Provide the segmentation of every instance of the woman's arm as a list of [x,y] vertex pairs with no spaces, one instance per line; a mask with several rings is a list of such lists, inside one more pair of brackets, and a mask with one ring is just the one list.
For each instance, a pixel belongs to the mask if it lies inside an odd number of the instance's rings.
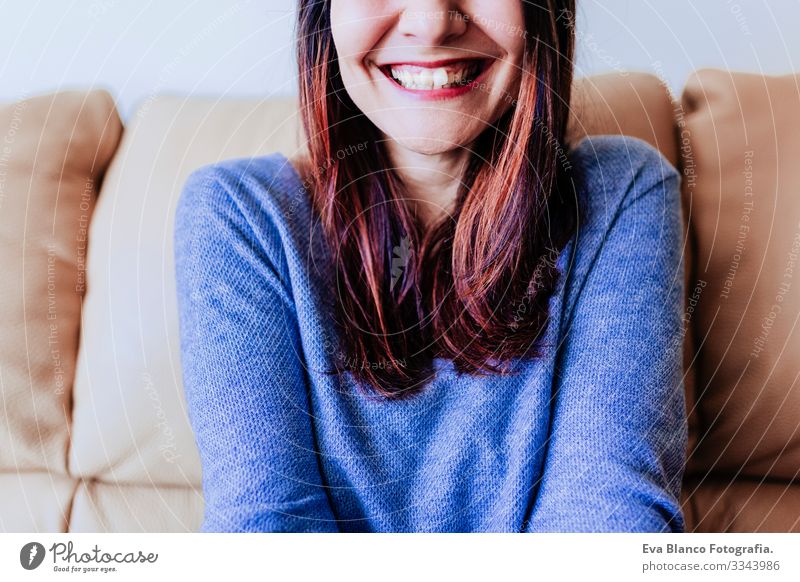
[[[639,177],[628,189],[614,215],[602,218],[612,222],[604,241],[591,264],[582,289],[574,300],[572,317],[565,322],[563,350],[556,371],[552,421],[544,471],[528,527],[529,531],[603,532],[610,531],[683,531],[684,523],[679,501],[687,438],[682,372],[682,310],[684,291],[679,175],[652,151],[645,156],[653,166],[648,171],[633,171]],[[608,196],[601,186],[592,196]],[[606,167],[610,175],[618,169],[612,165]]]
[[201,531],[337,531],[336,523],[322,482],[313,437],[306,382],[294,303],[287,279],[279,235],[270,216],[247,216],[247,193],[233,172],[209,166],[193,172],[185,185],[176,211],[175,252],[183,376],[189,416],[202,461],[205,514]]

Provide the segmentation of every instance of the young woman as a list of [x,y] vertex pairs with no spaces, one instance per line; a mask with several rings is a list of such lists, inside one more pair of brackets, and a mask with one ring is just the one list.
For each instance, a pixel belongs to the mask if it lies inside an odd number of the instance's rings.
[[656,151],[637,139],[605,136],[585,139],[570,149],[565,136],[572,78],[574,0],[301,0],[299,7],[298,49],[301,109],[308,144],[304,152],[221,162],[196,170],[185,185],[176,216],[176,264],[185,391],[202,463],[206,531],[681,531],[684,526],[679,500],[687,434],[681,371],[683,272],[680,238],[679,174]]

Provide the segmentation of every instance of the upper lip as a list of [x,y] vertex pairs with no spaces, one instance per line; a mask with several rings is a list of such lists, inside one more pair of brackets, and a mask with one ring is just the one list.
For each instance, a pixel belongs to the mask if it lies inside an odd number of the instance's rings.
[[459,58],[444,59],[433,61],[401,61],[378,64],[380,68],[405,65],[427,68],[434,68],[443,67],[459,63],[469,62],[473,61],[478,62],[484,62],[491,59],[484,57],[463,57]]

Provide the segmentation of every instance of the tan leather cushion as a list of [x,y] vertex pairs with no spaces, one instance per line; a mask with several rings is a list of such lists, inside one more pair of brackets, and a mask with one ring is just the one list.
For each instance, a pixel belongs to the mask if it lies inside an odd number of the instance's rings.
[[94,480],[79,482],[73,502],[69,531],[76,533],[115,532],[141,533],[156,532],[194,532],[201,526],[203,512],[202,492],[197,488],[104,483]]
[[75,481],[58,473],[51,473],[40,471],[0,473],[0,532],[6,533],[19,532],[67,532],[70,510],[76,486]]
[[36,97],[0,107],[0,325],[0,388],[3,406],[0,415],[0,468],[1,472],[33,469],[64,473],[68,436],[70,402],[78,340],[81,299],[83,295],[86,235],[102,173],[116,148],[122,128],[110,95],[102,90],[88,93],[68,92]]
[[[181,486],[197,490],[201,483],[201,469],[193,435],[186,416],[181,377],[172,246],[174,207],[188,173],[201,165],[228,158],[261,155],[277,151],[291,156],[301,142],[294,100],[213,100],[161,97],[145,105],[132,119],[106,180],[92,221],[88,273],[89,288],[84,304],[84,327],[75,388],[74,429],[69,461],[70,470],[85,478],[99,477],[108,483]],[[614,115],[615,123],[601,125],[632,133],[657,145],[675,159],[675,143],[671,123],[671,104],[657,78],[633,75],[616,79],[630,89],[620,92],[610,76],[597,79],[601,98],[608,92],[606,115]],[[103,522],[109,527],[139,528],[128,517],[108,514],[125,511],[124,503],[108,504],[102,519],[93,515],[95,505],[76,501],[74,523],[81,523],[80,529],[91,529],[87,524]],[[193,513],[172,524],[179,528],[202,516],[202,503],[195,504]],[[627,102],[628,96],[639,94],[636,107]],[[581,81],[577,90],[587,83],[595,83],[594,79]],[[585,122],[584,129],[591,131],[594,122]]]
[[[74,393],[73,445],[70,450],[69,466],[74,475],[130,484],[200,487],[201,473],[194,437],[187,419],[181,381],[172,244],[175,203],[188,174],[199,166],[226,158],[264,154],[279,150],[292,153],[297,135],[294,100],[221,100],[162,97],[145,103],[128,123],[119,151],[110,167],[91,223],[87,278],[89,283],[84,303],[82,341]],[[76,519],[83,522],[82,505],[76,505]],[[202,504],[197,504],[196,515],[202,515]],[[121,515],[107,523],[121,523]]]
[[574,142],[586,135],[609,134],[623,134],[643,139],[659,150],[675,166],[679,166],[679,155],[674,128],[674,103],[668,89],[653,75],[638,73],[617,74],[609,73],[576,79],[571,107],[572,111],[569,133],[569,141]]
[[800,76],[770,77],[708,70],[699,72],[690,79],[684,92],[685,134],[690,144],[685,164],[693,169],[694,180],[685,184],[692,203],[691,218],[697,238],[696,275],[707,282],[695,313],[696,337],[700,350],[698,365],[699,418],[707,430],[690,459],[687,473],[717,472],[788,479],[800,477],[800,387],[798,380],[800,356],[800,115]]
[[800,485],[743,478],[689,478],[684,483],[682,501],[688,532],[706,533],[723,532],[755,533],[776,532],[800,532]]

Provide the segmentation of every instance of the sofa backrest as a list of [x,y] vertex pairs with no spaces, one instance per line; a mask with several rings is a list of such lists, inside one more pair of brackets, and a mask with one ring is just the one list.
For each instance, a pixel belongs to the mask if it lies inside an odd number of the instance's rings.
[[[684,189],[696,245],[693,325],[697,345],[698,401],[695,413],[702,427],[687,463],[687,495],[692,496],[696,488],[706,484],[707,503],[698,497],[696,522],[709,529],[784,531],[800,530],[800,488],[788,484],[800,478],[800,195],[800,75],[773,76],[706,70],[695,73],[686,84],[679,127],[685,166]],[[751,483],[751,489],[724,496],[736,480]],[[747,509],[747,502],[755,496],[761,499],[758,511]]]
[[58,531],[64,529],[75,484],[67,472],[67,451],[70,445],[71,405],[84,290],[87,231],[104,172],[119,143],[123,128],[110,94],[99,90],[90,92],[68,91],[31,97],[0,107],[0,327],[0,494],[0,531]]

